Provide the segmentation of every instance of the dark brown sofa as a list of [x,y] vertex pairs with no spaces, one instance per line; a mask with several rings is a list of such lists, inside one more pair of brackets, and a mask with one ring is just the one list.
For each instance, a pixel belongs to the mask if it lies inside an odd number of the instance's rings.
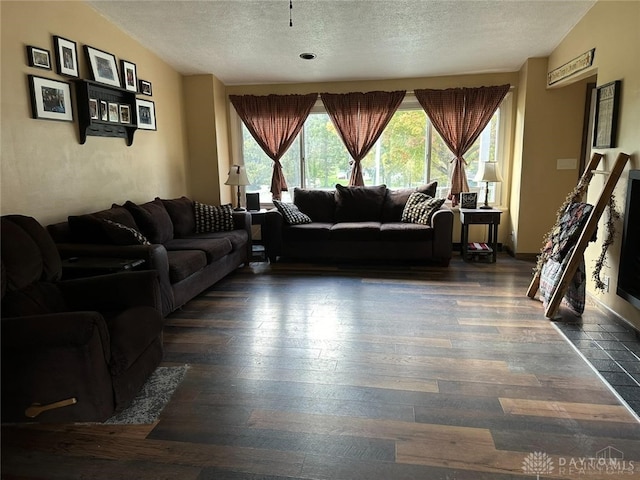
[[[228,230],[196,233],[196,202],[186,197],[172,199],[157,199],[143,204],[128,202],[121,206],[113,204],[112,208],[91,214],[69,217],[68,221],[50,225],[46,227],[56,243],[62,258],[77,257],[108,257],[146,260],[143,268],[157,270],[159,277],[161,296],[161,311],[165,316],[190,300],[251,259],[251,216],[246,212],[228,212],[232,217],[232,224]],[[149,244],[143,244],[129,231],[123,230],[122,225],[142,234]],[[113,223],[121,227],[115,228]]]
[[[34,421],[46,422],[101,421],[127,406],[163,358],[162,338],[163,318],[157,307],[160,297],[156,271],[121,273],[61,282],[61,261],[54,243],[43,227],[32,217],[9,215],[1,218],[2,252],[2,373],[2,422]],[[37,405],[46,409],[37,415],[29,408]]]
[[336,191],[294,189],[294,205],[311,219],[311,223],[288,224],[283,215],[276,208],[267,212],[264,233],[265,248],[270,260],[275,262],[279,257],[306,260],[373,260],[396,261],[400,260],[426,262],[441,265],[448,265],[452,256],[452,246],[453,212],[446,206],[441,206],[431,217],[429,225],[402,222],[404,208],[411,194],[416,191],[434,197],[438,183],[434,182],[415,189],[389,189],[385,186],[363,187],[348,187],[336,186]]

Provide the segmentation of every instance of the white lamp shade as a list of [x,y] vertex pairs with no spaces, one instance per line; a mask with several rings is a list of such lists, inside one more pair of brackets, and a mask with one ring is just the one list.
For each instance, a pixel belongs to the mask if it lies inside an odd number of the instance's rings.
[[500,172],[498,168],[498,164],[494,162],[480,162],[480,167],[477,174],[474,179],[474,181],[479,182],[503,182]]
[[230,170],[228,174],[228,178],[225,183],[226,185],[241,186],[249,185],[250,183],[247,176],[246,171],[244,166],[238,165],[233,165]]

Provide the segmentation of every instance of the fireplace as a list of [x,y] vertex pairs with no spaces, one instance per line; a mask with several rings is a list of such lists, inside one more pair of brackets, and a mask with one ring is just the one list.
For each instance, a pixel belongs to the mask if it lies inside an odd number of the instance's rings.
[[630,170],[627,192],[621,255],[617,290],[617,294],[629,302],[636,307],[640,309],[640,170]]

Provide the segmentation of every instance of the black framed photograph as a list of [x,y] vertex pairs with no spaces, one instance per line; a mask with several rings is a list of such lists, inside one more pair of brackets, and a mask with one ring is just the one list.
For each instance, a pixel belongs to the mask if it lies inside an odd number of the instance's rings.
[[79,73],[77,53],[76,42],[70,40],[59,36],[53,36],[56,55],[56,65],[58,74],[76,78],[79,77]]
[[144,80],[140,79],[139,82],[139,92],[144,95],[151,96],[152,96],[152,86],[151,82]]
[[136,99],[137,125],[139,129],[152,130],[157,130],[156,125],[155,105],[153,101],[146,100]]
[[593,141],[593,147],[598,148],[614,148],[616,145],[618,115],[621,86],[621,81],[619,80],[603,85],[597,88],[596,104]]
[[121,87],[120,83],[115,56],[107,52],[85,45],[84,47],[88,62],[89,62],[91,73],[93,80],[102,83],[112,86]]
[[120,118],[119,113],[119,107],[117,103],[113,103],[109,102],[108,105],[108,121],[118,123]]
[[28,64],[31,67],[41,68],[44,69],[51,70],[50,52],[47,50],[32,46],[26,46],[27,50]]
[[90,118],[93,119],[99,119],[99,111],[98,100],[96,99],[89,99],[89,108]]
[[471,209],[477,209],[477,192],[461,192],[460,195],[460,208]]
[[131,122],[131,118],[130,105],[126,104],[120,104],[119,107],[119,117],[120,123],[126,124],[130,124]]
[[122,84],[123,88],[129,91],[137,92],[137,80],[136,65],[133,63],[125,60],[121,60]]
[[42,119],[66,121],[73,121],[73,117],[71,97],[71,91],[69,83],[40,77],[32,75],[28,75],[29,80],[32,110],[33,119]]
[[100,120],[104,121],[108,121],[108,105],[106,101],[100,101]]

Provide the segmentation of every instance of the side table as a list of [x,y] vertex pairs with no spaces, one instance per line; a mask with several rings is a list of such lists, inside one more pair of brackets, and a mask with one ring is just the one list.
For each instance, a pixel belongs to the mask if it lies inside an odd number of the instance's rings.
[[466,209],[460,208],[460,220],[462,224],[461,235],[461,253],[464,260],[466,261],[470,260],[469,250],[468,233],[469,225],[476,224],[488,225],[489,229],[487,245],[487,249],[477,250],[473,250],[473,254],[490,256],[492,263],[496,263],[498,240],[498,227],[502,211],[497,209]]
[[129,259],[105,257],[73,257],[62,260],[62,267],[63,277],[67,279],[87,277],[132,270],[136,269],[142,266],[147,262],[143,259]]

